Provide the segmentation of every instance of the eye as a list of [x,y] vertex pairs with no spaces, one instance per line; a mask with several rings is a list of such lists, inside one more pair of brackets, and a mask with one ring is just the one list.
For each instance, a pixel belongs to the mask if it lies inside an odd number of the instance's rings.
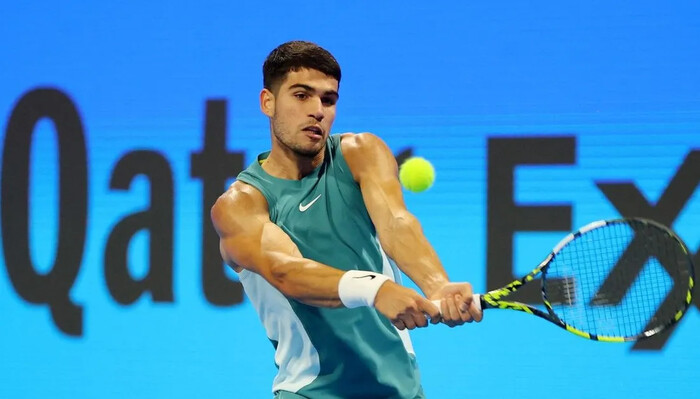
[[335,105],[337,100],[333,97],[322,97],[322,102],[324,106],[331,106]]
[[304,100],[308,98],[308,96],[307,94],[302,92],[299,92],[294,94],[295,97],[300,100]]

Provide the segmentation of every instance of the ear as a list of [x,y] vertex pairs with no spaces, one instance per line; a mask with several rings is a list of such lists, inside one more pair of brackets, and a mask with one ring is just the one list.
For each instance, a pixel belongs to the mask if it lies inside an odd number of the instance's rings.
[[260,93],[260,109],[265,115],[269,117],[273,117],[275,109],[275,98],[273,93],[269,90],[265,88]]

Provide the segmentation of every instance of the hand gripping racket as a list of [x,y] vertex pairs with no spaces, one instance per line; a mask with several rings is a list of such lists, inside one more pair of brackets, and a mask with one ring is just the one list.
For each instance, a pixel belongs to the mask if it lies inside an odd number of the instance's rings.
[[[632,341],[652,336],[679,321],[691,303],[694,280],[694,272],[690,254],[681,239],[668,228],[654,221],[638,218],[628,218],[593,222],[566,236],[536,268],[524,277],[505,286],[482,295],[474,295],[474,300],[481,309],[509,309],[525,312],[545,319],[581,337],[593,340],[612,342]],[[507,297],[537,277],[541,277],[542,297],[546,312],[523,303],[508,301]]]

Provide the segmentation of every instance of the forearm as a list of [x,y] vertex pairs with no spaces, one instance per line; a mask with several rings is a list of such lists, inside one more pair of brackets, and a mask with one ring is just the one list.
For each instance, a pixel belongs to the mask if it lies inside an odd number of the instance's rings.
[[338,284],[345,271],[340,270],[306,258],[279,253],[273,255],[267,278],[269,282],[279,290],[285,296],[312,306],[337,308],[343,306],[338,293]]
[[363,306],[373,307],[379,289],[386,283],[392,281],[389,277],[375,272],[360,270],[342,271],[305,258],[279,253],[272,253],[270,258],[275,262],[268,270],[267,279],[281,292],[288,297],[311,306],[336,308],[341,307],[353,308]]
[[398,266],[412,281],[416,283],[426,296],[430,297],[432,293],[450,281],[434,249],[428,241],[423,232],[419,222],[410,212],[404,212],[396,216],[387,226],[385,230],[379,232],[380,243],[389,256],[396,262]]

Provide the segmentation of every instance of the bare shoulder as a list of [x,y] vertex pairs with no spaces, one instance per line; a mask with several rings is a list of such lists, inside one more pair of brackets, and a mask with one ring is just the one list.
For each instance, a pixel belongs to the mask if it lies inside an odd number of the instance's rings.
[[270,222],[267,202],[261,192],[252,186],[240,181],[235,181],[225,193],[221,195],[211,209],[211,216],[212,222],[220,238],[219,248],[223,260],[238,272],[245,268],[255,272],[259,271],[259,257],[261,253],[261,239],[264,229]]
[[387,174],[390,176],[396,173],[397,168],[394,156],[385,142],[375,134],[367,132],[354,134],[350,133],[341,135],[341,150],[355,180],[359,182],[365,175]]
[[249,222],[253,218],[269,217],[267,202],[261,192],[254,187],[241,181],[235,181],[217,200],[211,210],[211,218],[214,226],[220,234],[225,234],[234,230]]
[[383,140],[373,133],[367,132],[363,132],[361,133],[345,133],[341,134],[341,148],[345,156],[361,154],[379,147],[387,147]]

